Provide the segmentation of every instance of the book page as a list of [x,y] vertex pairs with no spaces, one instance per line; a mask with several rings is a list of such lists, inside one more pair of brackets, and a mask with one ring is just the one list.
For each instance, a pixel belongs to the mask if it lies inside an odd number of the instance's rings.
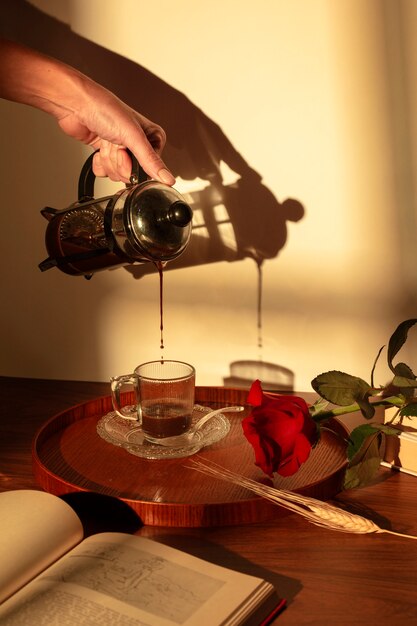
[[0,493],[0,603],[83,539],[83,529],[80,521],[70,506],[57,497],[42,491],[30,490],[18,490]]
[[[102,626],[213,626],[229,623],[240,623],[245,613],[244,606],[247,602],[252,611],[252,602],[261,603],[271,592],[272,586],[259,579],[217,566],[154,541],[133,536],[114,533],[103,533],[86,539],[29,585],[0,607],[1,626],[26,626],[35,623],[39,626],[59,626],[63,623],[81,626],[97,622]],[[233,612],[236,617],[230,622],[226,620]]]

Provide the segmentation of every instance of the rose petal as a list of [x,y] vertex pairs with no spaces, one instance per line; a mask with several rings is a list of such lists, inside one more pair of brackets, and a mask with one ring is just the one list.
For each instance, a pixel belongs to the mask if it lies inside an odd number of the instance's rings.
[[247,439],[252,446],[255,454],[255,463],[263,472],[269,476],[273,476],[273,468],[271,462],[271,456],[266,445],[264,440],[261,440],[259,436],[255,430],[250,430],[248,429],[244,432]]
[[283,476],[290,476],[297,472],[302,463],[306,461],[310,454],[312,445],[316,443],[318,434],[317,427],[309,412],[308,406],[304,399],[297,396],[292,396],[263,393],[260,381],[256,380],[252,385],[248,397],[248,403],[254,407],[250,415],[242,420],[243,432],[255,451],[255,463],[270,477],[276,472]]
[[248,404],[254,406],[258,406],[262,405],[264,396],[262,389],[261,384],[259,380],[255,380],[252,384],[251,388],[249,392],[247,400]]
[[282,463],[277,472],[282,476],[290,476],[296,473],[300,467],[309,457],[312,446],[309,440],[302,434],[300,434],[294,443],[294,448],[292,453],[287,460]]

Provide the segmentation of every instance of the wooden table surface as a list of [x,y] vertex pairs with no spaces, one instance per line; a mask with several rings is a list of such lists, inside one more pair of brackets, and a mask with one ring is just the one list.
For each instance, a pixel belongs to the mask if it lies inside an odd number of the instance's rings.
[[[241,526],[208,528],[166,528],[142,526],[135,533],[166,543],[222,565],[262,577],[272,582],[288,604],[284,611],[273,624],[301,626],[307,624],[338,626],[361,624],[387,626],[417,625],[417,541],[389,535],[352,535],[321,529],[292,514],[268,522]],[[104,383],[61,381],[0,377],[0,490],[38,488],[32,473],[31,445],[35,433],[45,421],[62,410],[82,402],[109,394],[109,385]],[[372,519],[382,527],[417,536],[417,478],[382,468],[377,478],[369,487],[340,493],[333,501]]]

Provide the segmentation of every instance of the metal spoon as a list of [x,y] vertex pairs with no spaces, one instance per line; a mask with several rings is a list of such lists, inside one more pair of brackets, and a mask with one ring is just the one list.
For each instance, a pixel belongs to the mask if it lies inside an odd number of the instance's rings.
[[184,445],[188,445],[193,443],[193,439],[195,435],[201,428],[204,424],[216,415],[220,413],[233,412],[240,412],[244,410],[244,406],[230,406],[214,410],[200,418],[192,428],[187,432],[180,435],[162,438],[155,438],[145,433],[145,439],[150,443],[168,447],[180,447]]

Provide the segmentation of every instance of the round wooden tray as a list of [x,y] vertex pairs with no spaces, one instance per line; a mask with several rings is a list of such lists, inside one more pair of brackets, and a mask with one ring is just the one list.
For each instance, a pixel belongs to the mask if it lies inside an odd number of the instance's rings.
[[[260,482],[265,482],[266,476],[255,466],[253,449],[242,434],[241,419],[251,410],[248,406],[243,413],[226,414],[231,423],[230,432],[224,439],[202,450],[192,457],[164,460],[148,460],[131,455],[125,450],[106,442],[97,434],[96,427],[100,418],[112,410],[111,397],[101,397],[66,410],[53,417],[39,430],[34,440],[32,453],[35,478],[42,488],[55,495],[89,491],[118,498],[128,504],[139,516],[144,524],[159,526],[188,527],[203,527],[244,524],[263,521],[287,514],[286,510],[252,494],[241,487],[204,475],[190,467],[189,459],[198,457],[214,461],[224,467]],[[309,459],[294,476],[287,478],[277,477],[274,481],[275,486],[323,499],[331,498],[341,490],[346,464],[346,455],[342,437],[325,430],[320,442],[312,452]],[[196,387],[196,403],[215,408],[238,404],[245,405],[248,392],[244,390],[218,387]],[[334,419],[333,428],[346,437],[346,429]],[[133,403],[133,394],[125,393],[123,403]]]

